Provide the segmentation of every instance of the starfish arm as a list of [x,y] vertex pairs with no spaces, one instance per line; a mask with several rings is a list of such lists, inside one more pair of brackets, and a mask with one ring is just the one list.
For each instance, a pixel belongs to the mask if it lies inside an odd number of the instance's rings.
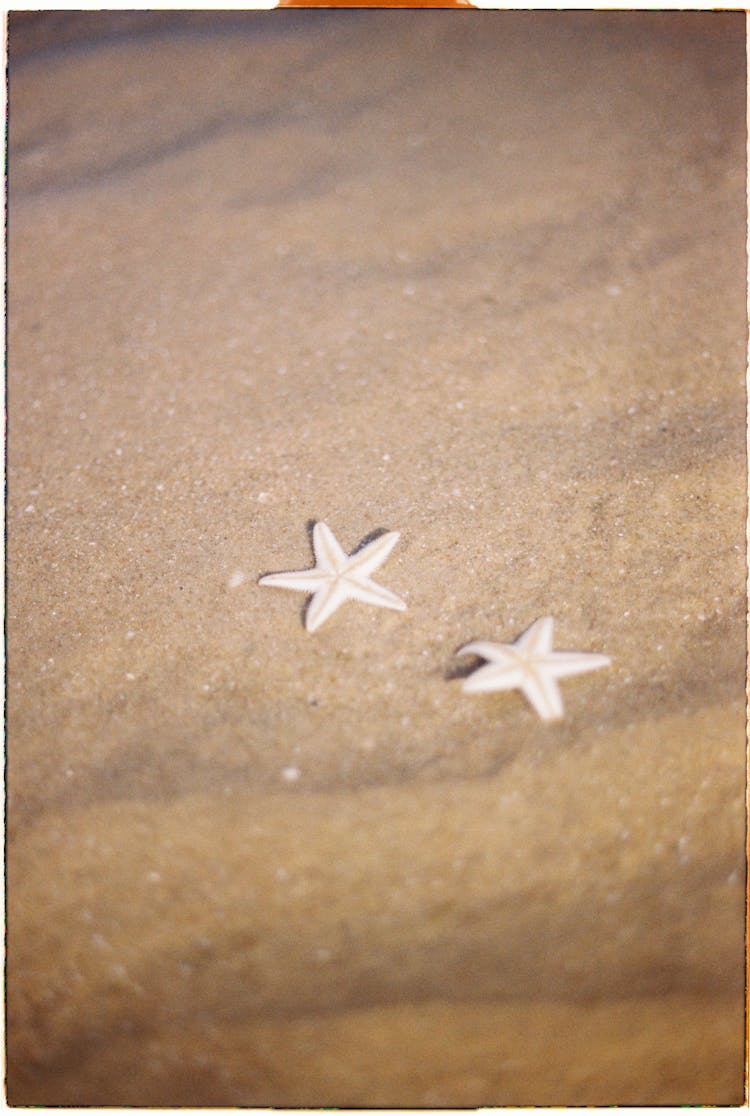
[[384,563],[400,537],[399,532],[391,532],[378,537],[348,558],[346,571],[347,575],[356,574],[357,578],[365,578],[372,574],[378,567]]
[[365,577],[358,577],[354,579],[343,578],[346,585],[346,593],[348,598],[375,605],[402,611],[407,608],[406,603],[393,592]]
[[514,646],[523,652],[526,657],[536,657],[549,654],[552,648],[554,621],[552,617],[545,617],[536,621],[519,637]]
[[552,677],[561,678],[591,671],[610,665],[611,661],[607,655],[571,652],[554,652],[544,659],[544,668]]
[[505,664],[510,665],[517,661],[518,657],[512,647],[485,641],[478,641],[465,645],[456,654],[476,654],[492,663]]
[[309,603],[305,616],[305,627],[311,633],[317,630],[337,609],[348,597],[341,581],[331,581],[326,585],[320,587]]
[[496,663],[488,663],[478,669],[465,680],[462,687],[463,692],[472,693],[484,693],[514,689],[520,687],[523,683],[524,675],[521,667],[510,663],[506,667]]
[[314,570],[285,572],[266,575],[260,578],[258,584],[268,586],[311,593],[317,593],[325,581],[329,580],[329,575],[324,572],[313,569]]
[[543,670],[525,671],[521,686],[521,688],[525,696],[543,720],[556,720],[563,717],[563,705],[560,692],[554,678]]
[[318,521],[313,528],[313,546],[317,567],[328,572],[340,572],[345,566],[348,560],[346,555],[330,529],[324,522]]

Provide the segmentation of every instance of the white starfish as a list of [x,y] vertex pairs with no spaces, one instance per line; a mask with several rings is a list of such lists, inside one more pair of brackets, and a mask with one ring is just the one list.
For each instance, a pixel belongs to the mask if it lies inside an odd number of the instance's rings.
[[346,555],[328,526],[323,522],[317,522],[313,530],[313,546],[316,564],[313,569],[266,575],[260,579],[259,584],[295,590],[313,594],[305,619],[305,626],[310,633],[319,628],[345,600],[353,600],[398,610],[406,609],[406,603],[394,593],[372,581],[370,576],[387,558],[400,536],[398,532],[391,532],[380,536],[350,556]]
[[489,661],[470,676],[462,685],[465,692],[484,692],[520,689],[543,720],[560,719],[563,715],[563,705],[556,679],[601,668],[610,664],[610,658],[601,654],[552,651],[553,618],[546,617],[536,621],[512,644],[497,644],[486,642],[473,642],[461,648],[458,654],[474,653]]

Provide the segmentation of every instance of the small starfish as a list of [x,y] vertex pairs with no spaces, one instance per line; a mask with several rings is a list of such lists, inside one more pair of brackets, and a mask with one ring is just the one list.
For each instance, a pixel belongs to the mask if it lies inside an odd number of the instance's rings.
[[345,600],[356,600],[397,610],[406,610],[406,603],[395,594],[371,580],[370,576],[386,559],[400,537],[398,532],[391,532],[380,536],[350,556],[345,554],[332,532],[324,522],[316,522],[313,531],[313,546],[316,564],[313,569],[267,575],[260,578],[259,584],[295,590],[313,594],[305,619],[305,626],[310,633],[319,628]]
[[543,720],[554,720],[563,717],[563,705],[556,679],[601,668],[610,664],[609,657],[599,654],[552,651],[553,618],[547,617],[536,621],[512,644],[497,644],[486,642],[470,643],[459,650],[458,654],[474,653],[489,661],[470,676],[463,684],[463,691],[476,693],[520,689]]

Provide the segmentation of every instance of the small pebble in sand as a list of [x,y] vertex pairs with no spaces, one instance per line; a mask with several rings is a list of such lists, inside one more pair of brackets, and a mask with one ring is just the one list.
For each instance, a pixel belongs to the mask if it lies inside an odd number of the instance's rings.
[[281,774],[282,778],[287,782],[294,782],[298,780],[300,776],[300,769],[295,766],[289,766],[282,769]]
[[245,574],[241,571],[237,570],[231,574],[228,580],[228,589],[235,589],[242,585],[245,580]]

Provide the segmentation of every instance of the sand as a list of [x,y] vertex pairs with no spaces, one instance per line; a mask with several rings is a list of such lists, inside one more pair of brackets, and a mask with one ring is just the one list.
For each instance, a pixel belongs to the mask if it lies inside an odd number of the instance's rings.
[[[274,12],[210,18],[98,14],[11,18],[10,124],[8,524],[8,1100],[19,1105],[465,1106],[515,1104],[736,1104],[743,1098],[745,665],[745,235],[744,16],[740,13]],[[555,617],[556,647],[609,654],[610,668],[561,682],[566,719],[545,725],[519,694],[462,695],[460,645],[476,639],[509,642],[542,615]],[[378,529],[402,534],[377,579],[408,602],[403,614],[349,602],[314,635],[303,628],[304,597],[256,585],[260,574],[312,565],[309,525],[324,518],[349,552]]]

